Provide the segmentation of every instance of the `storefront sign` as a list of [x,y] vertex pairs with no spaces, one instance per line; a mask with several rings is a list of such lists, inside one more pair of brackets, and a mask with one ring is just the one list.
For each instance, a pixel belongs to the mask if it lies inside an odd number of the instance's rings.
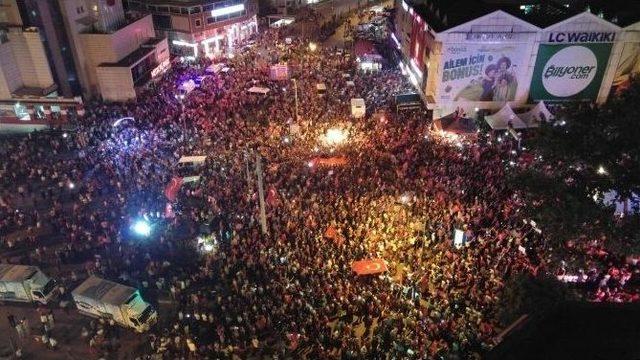
[[466,33],[466,40],[471,41],[488,41],[486,42],[495,41],[506,41],[515,40],[518,34],[510,32],[508,33],[503,33],[498,32],[494,33]]
[[273,80],[288,80],[289,78],[289,69],[287,64],[275,64],[277,65],[272,65],[270,68],[270,79]]
[[455,44],[444,47],[442,76],[440,88],[438,97],[440,101],[477,101],[498,102],[513,101],[516,97],[518,86],[524,74],[524,63],[528,56],[528,44]]
[[615,42],[616,32],[550,32],[548,34],[547,41],[550,43],[594,43]]
[[556,45],[541,44],[538,53],[531,86],[531,99],[536,100],[592,100],[597,97],[601,83],[608,61],[611,48],[611,44]]
[[154,78],[163,73],[169,68],[170,68],[170,61],[168,58],[165,60],[156,67],[157,68],[152,69],[151,73],[151,77]]

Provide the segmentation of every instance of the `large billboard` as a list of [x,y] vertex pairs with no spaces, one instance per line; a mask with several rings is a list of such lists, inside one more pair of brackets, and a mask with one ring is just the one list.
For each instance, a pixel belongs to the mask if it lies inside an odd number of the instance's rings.
[[443,70],[438,100],[443,102],[464,101],[502,102],[515,100],[519,85],[522,81],[526,69],[525,62],[529,57],[529,45],[525,44],[453,44],[444,46],[443,53]]
[[632,77],[640,75],[640,42],[629,42],[624,44],[624,46],[614,77],[611,93],[614,94],[628,88]]
[[597,98],[603,76],[609,59],[612,43],[585,43],[583,44],[541,44],[539,48],[530,89],[530,99],[535,100],[551,100],[555,101],[574,100],[593,100]]

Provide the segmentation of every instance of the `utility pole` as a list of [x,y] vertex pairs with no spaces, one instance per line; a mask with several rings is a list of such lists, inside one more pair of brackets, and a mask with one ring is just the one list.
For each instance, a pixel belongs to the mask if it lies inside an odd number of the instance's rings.
[[250,156],[249,152],[245,150],[244,155],[245,164],[246,176],[248,191],[249,195],[251,195],[252,191],[252,184],[250,172],[249,167],[249,156]]
[[261,227],[263,235],[267,234],[266,214],[265,207],[264,190],[261,155],[258,151],[256,154],[256,172],[258,180],[258,187],[260,207],[260,217]]
[[296,124],[299,120],[298,103],[298,94],[297,79],[293,78],[294,87],[295,105],[295,118]]

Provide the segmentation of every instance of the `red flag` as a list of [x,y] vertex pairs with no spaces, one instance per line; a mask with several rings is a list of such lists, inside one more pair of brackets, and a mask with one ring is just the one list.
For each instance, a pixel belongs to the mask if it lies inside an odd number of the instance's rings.
[[172,202],[176,200],[179,191],[182,185],[183,181],[183,179],[178,177],[174,177],[170,182],[165,189],[165,196],[166,196],[168,200],[172,201]]
[[362,275],[377,274],[387,271],[387,266],[384,260],[379,258],[377,259],[369,259],[357,261],[354,261],[351,266],[353,271],[358,275]]
[[332,157],[326,158],[316,157],[311,160],[310,163],[312,167],[319,166],[339,166],[346,165],[347,161],[346,157]]
[[166,203],[165,210],[165,218],[170,219],[175,217],[175,214],[172,207],[171,203]]
[[271,206],[275,205],[278,201],[278,197],[277,190],[274,188],[276,187],[271,186],[268,191],[267,193],[266,202]]
[[344,242],[344,238],[333,226],[329,226],[325,232],[324,236],[329,239],[333,240],[336,244],[340,245]]

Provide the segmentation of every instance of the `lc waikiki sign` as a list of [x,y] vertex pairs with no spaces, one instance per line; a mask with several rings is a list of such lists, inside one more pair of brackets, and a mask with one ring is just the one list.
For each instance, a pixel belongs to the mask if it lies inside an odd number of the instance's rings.
[[549,32],[547,38],[547,43],[595,43],[614,42],[616,37],[616,32]]
[[606,69],[612,45],[611,43],[583,43],[581,44],[541,44],[538,53],[530,90],[530,96],[532,100],[553,100],[557,101],[570,100],[595,100],[598,94],[603,76]]

